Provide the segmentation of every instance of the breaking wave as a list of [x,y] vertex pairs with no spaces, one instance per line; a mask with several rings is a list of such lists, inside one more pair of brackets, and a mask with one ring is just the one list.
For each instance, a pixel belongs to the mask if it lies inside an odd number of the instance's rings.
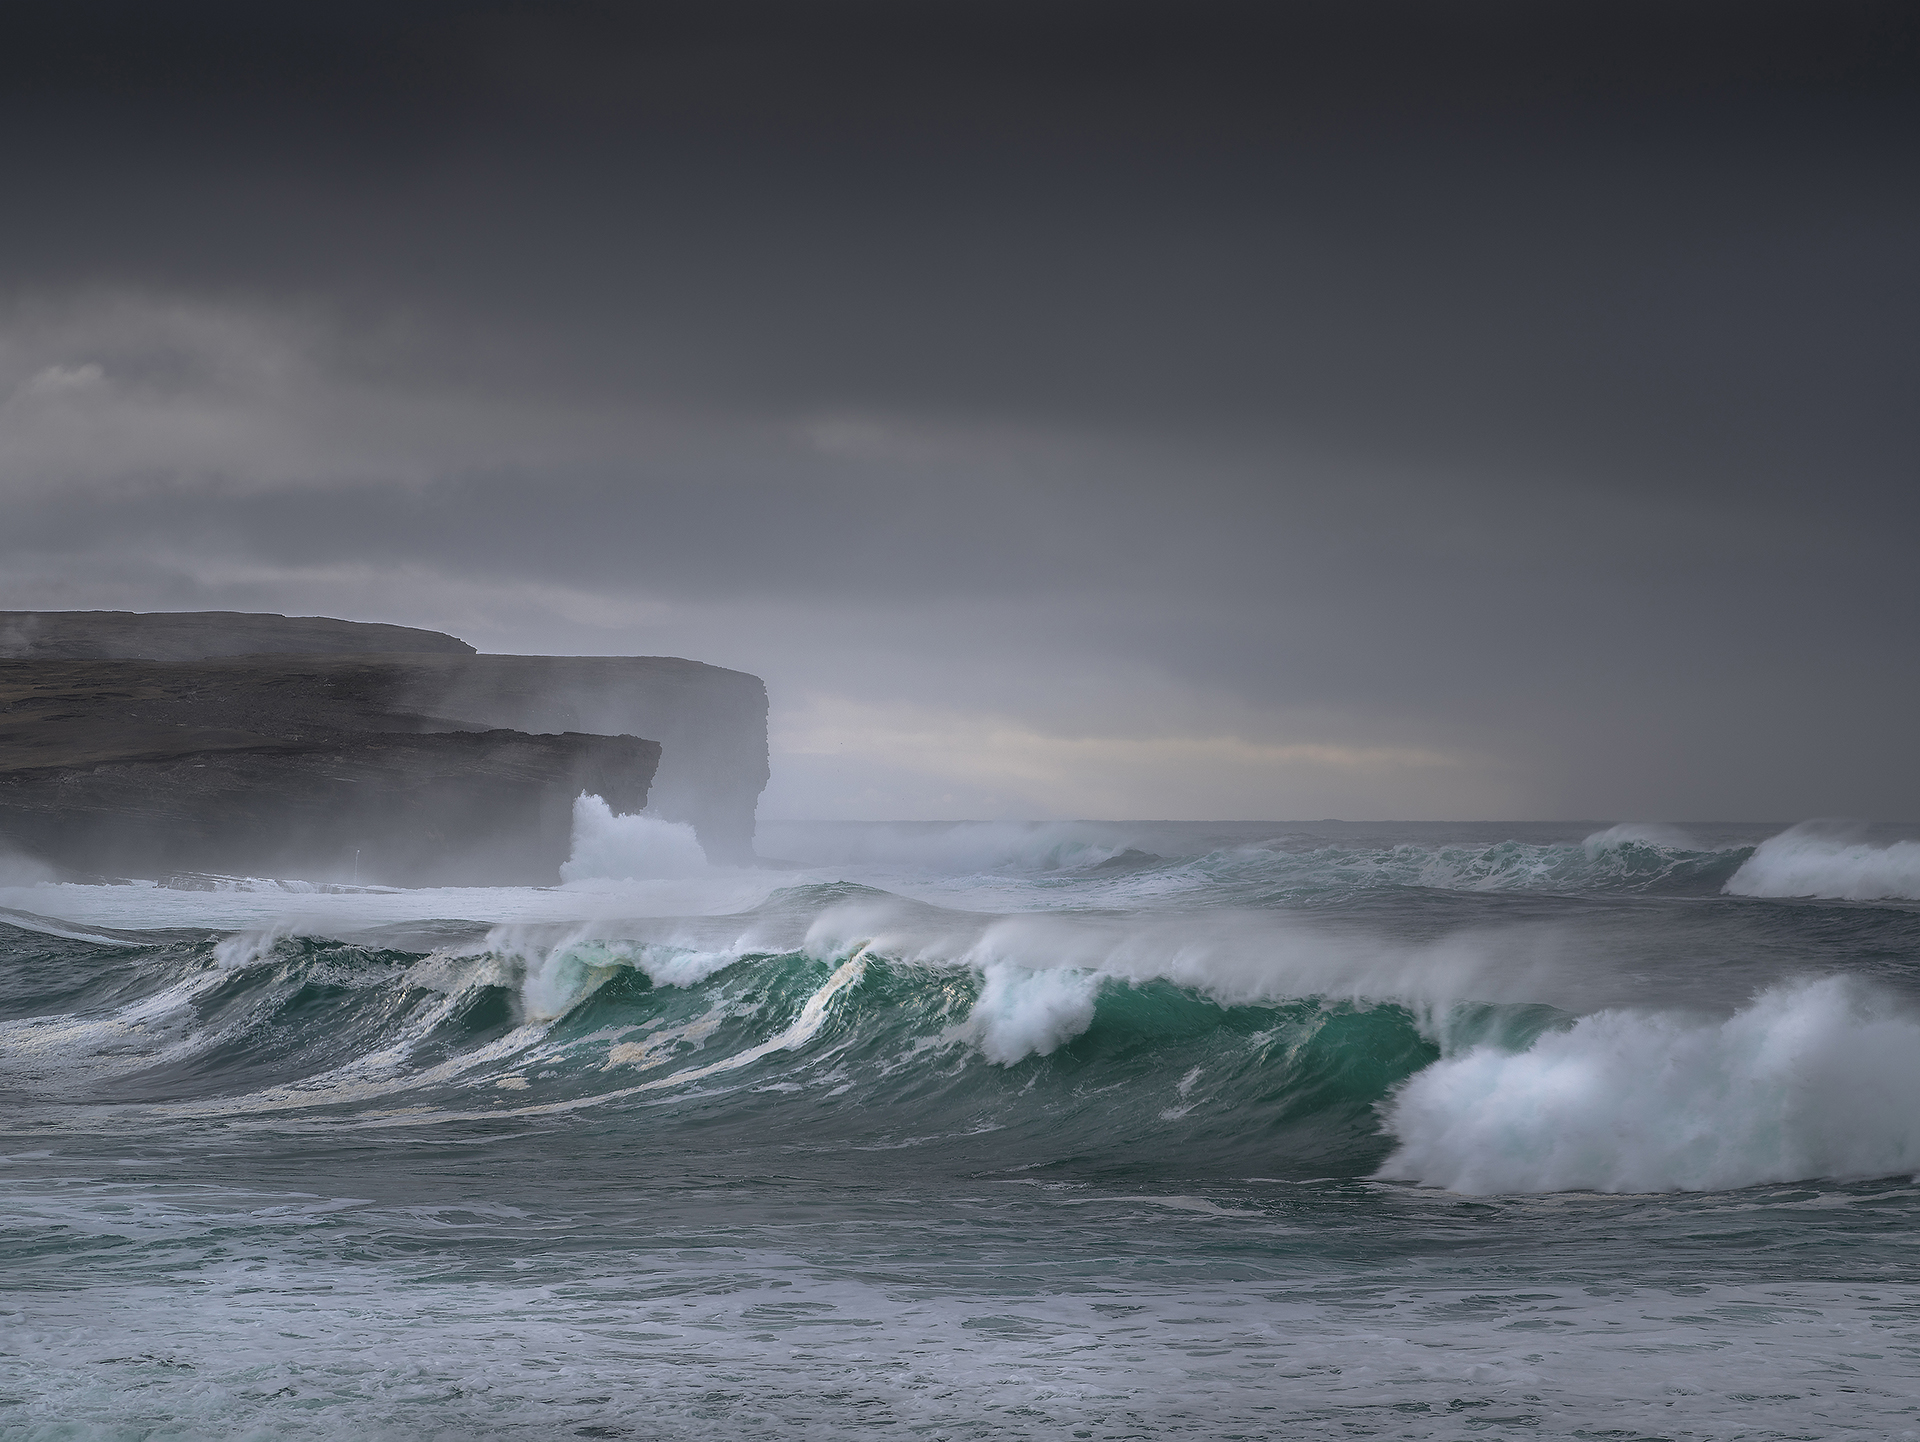
[[1812,897],[1845,900],[1920,899],[1920,842],[1905,840],[1878,847],[1813,824],[1790,829],[1760,844],[1725,886],[1730,894],[1758,897]]
[[1920,1170],[1920,1022],[1887,994],[1842,978],[1777,985],[1728,1018],[1577,1005],[1533,940],[1464,933],[1417,945],[1275,917],[969,916],[852,885],[795,887],[748,913],[654,925],[646,935],[610,933],[605,926],[430,924],[422,937],[338,939],[282,931],[147,938],[20,931],[0,1029],[0,1086],[35,1127],[297,1122],[302,1117],[377,1129],[580,1114],[668,1146],[679,1127],[698,1126],[703,1145],[775,1146],[784,1156],[896,1147],[961,1170],[1377,1176],[1470,1192],[1702,1190],[1817,1177],[1865,1177]]
[[1400,1143],[1381,1175],[1475,1193],[1561,1191],[1643,1192],[1723,1189],[1812,1178],[1867,1178],[1920,1171],[1920,1020],[1885,996],[1849,979],[1836,977],[1770,989],[1729,1018],[1718,1022],[1611,1010],[1581,1018],[1565,1031],[1550,1031],[1519,1052],[1483,1044],[1438,1061],[1407,1080],[1386,1109],[1386,1128]]
[[[116,985],[61,999],[72,1009],[0,1023],[1,1082],[40,1126],[266,1121],[321,1117],[362,1126],[397,1127],[583,1112],[666,1140],[678,1125],[731,1128],[759,1143],[818,1150],[907,1145],[972,1166],[1148,1171],[1205,1157],[1203,1169],[1328,1165],[1353,1152],[1351,1170],[1377,1164],[1383,1152],[1372,1109],[1393,1084],[1439,1054],[1410,1008],[1314,999],[1232,1007],[1166,981],[1137,984],[1080,970],[921,965],[879,955],[868,945],[835,955],[699,953],[649,942],[495,933],[424,955],[293,935],[260,935],[174,946],[158,961],[121,960]],[[43,955],[71,943],[47,936]]]

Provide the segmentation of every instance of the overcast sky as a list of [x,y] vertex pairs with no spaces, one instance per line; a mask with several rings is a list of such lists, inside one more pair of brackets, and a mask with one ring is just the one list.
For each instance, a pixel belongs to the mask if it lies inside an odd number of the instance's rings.
[[1721,818],[1920,817],[1920,14],[1909,3],[1463,0],[644,3],[126,4],[17,0],[0,57],[0,129],[9,139],[0,257],[0,608],[263,609],[430,626],[504,652],[681,654],[763,675],[773,700],[774,775],[763,817]]

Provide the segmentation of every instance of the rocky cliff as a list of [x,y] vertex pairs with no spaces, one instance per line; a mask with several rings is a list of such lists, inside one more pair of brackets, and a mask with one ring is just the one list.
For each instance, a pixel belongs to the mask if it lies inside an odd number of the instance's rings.
[[475,654],[473,646],[442,633],[388,624],[351,622],[328,618],[228,612],[143,613],[117,612],[34,612],[0,611],[0,659],[134,659],[158,661],[187,661],[256,654],[348,654],[405,653]]
[[140,876],[199,871],[421,884],[551,882],[567,852],[571,800],[583,789],[602,795],[618,811],[636,811],[651,798],[660,814],[692,822],[714,860],[751,860],[754,805],[766,779],[765,690],[756,678],[675,658],[566,658],[483,656],[442,634],[330,620],[216,613],[0,613],[0,841],[73,871]]
[[464,659],[420,658],[405,698],[406,709],[528,732],[632,733],[658,740],[663,751],[648,801],[651,811],[667,819],[691,823],[710,859],[730,864],[752,863],[757,799],[769,780],[766,689],[758,677],[674,657],[563,657],[478,655]]

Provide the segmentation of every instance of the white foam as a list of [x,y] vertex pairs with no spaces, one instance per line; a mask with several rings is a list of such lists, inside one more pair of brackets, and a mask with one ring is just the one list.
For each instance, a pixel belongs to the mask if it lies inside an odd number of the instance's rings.
[[1072,969],[1033,970],[993,963],[984,969],[984,984],[963,1030],[989,1060],[1007,1067],[1031,1055],[1046,1056],[1085,1031],[1092,1022],[1100,979],[1094,974]]
[[1709,1190],[1817,1178],[1865,1178],[1920,1171],[1920,1021],[1890,998],[1850,979],[1839,977],[1772,988],[1723,1022],[1618,1010],[1595,1013],[1515,1054],[1486,1044],[1432,1064],[1405,1083],[1385,1110],[1385,1127],[1400,1143],[1380,1174],[1468,1193]]
[[0,1074],[33,1080],[41,1085],[88,1084],[201,1055],[246,1030],[252,1018],[235,1019],[216,1029],[202,1026],[194,1004],[236,972],[271,961],[285,929],[271,928],[228,936],[214,947],[214,966],[191,970],[158,990],[102,1015],[48,1014],[0,1021]]
[[1603,851],[1631,845],[1645,846],[1674,851],[1697,851],[1703,849],[1695,839],[1680,828],[1664,823],[1627,822],[1618,824],[1587,836],[1582,843],[1583,849],[1591,856]]
[[337,935],[364,927],[454,918],[480,923],[537,922],[565,924],[588,918],[696,917],[729,914],[756,905],[792,879],[775,872],[715,868],[702,876],[631,882],[593,881],[548,888],[517,887],[425,888],[380,892],[294,894],[286,891],[184,891],[149,885],[103,884],[45,884],[32,888],[0,889],[0,908],[18,908],[65,923],[130,929],[192,927],[220,930],[249,929],[285,923],[308,935]]
[[461,1052],[423,1070],[414,1067],[414,1047],[455,1015],[475,988],[503,981],[501,959],[434,956],[419,965],[416,976],[465,961],[464,974],[455,985],[428,988],[443,992],[436,1000],[415,1010],[377,1049],[357,1055],[341,1065],[289,1083],[272,1085],[248,1094],[155,1105],[141,1110],[152,1114],[177,1117],[267,1114],[345,1103],[362,1103],[386,1096],[442,1085],[500,1062],[516,1062],[544,1039],[548,1027],[541,1021],[528,1021],[485,1045]]
[[574,802],[571,856],[559,869],[563,882],[632,881],[700,877],[710,869],[692,826],[643,814],[616,814],[600,796],[583,793]]
[[1856,841],[1827,829],[1802,825],[1763,842],[1725,885],[1728,894],[1758,897],[1814,897],[1851,900],[1920,899],[1920,842],[1907,840],[1880,847]]
[[605,938],[602,928],[583,923],[556,940],[548,929],[511,925],[495,927],[478,947],[462,955],[485,955],[507,963],[510,970],[518,972],[522,1005],[530,1020],[550,1021],[566,1014],[624,968],[644,973],[656,986],[693,987],[738,960],[753,945],[750,936],[744,936],[733,946],[695,948],[660,942]]
[[[1594,1275],[1594,1254],[1510,1247],[1495,1274],[1388,1256],[1331,1271],[1276,1223],[1203,1198],[1141,1197],[1024,1186],[1010,1229],[966,1249],[935,1202],[887,1207],[885,1233],[860,1225],[734,1231],[727,1246],[636,1245],[664,1224],[614,1224],[587,1238],[575,1218],[464,1199],[456,1214],[342,1198],[63,1182],[57,1188],[7,1190],[8,1216],[26,1237],[0,1379],[11,1398],[6,1436],[26,1442],[136,1436],[269,1437],[286,1442],[637,1435],[720,1442],[758,1434],[814,1442],[871,1434],[1047,1442],[1073,1435],[1467,1442],[1492,1437],[1914,1437],[1909,1285],[1897,1276],[1752,1277],[1692,1267],[1680,1295],[1659,1268]],[[1149,1215],[1163,1267],[1108,1266],[1094,1284],[1059,1286],[1031,1258],[1133,1248]],[[1232,1246],[1282,1247],[1307,1259],[1285,1269],[1214,1268],[1200,1281],[1182,1262]],[[524,1251],[517,1263],[448,1265],[463,1230]],[[1056,1250],[1041,1253],[1030,1240],[1039,1226],[1062,1229]],[[839,1248],[807,1250],[806,1237],[823,1230]],[[102,1238],[71,1264],[70,1238]]]
[[[380,1124],[418,1125],[443,1121],[502,1116],[552,1115],[597,1107],[616,1100],[679,1087],[743,1068],[777,1051],[799,1051],[814,1039],[825,1024],[832,1001],[865,977],[865,954],[857,953],[843,961],[820,988],[810,995],[796,1018],[784,1030],[765,1041],[715,1061],[614,1090],[557,1102],[536,1104],[495,1112],[452,1112],[383,1119]],[[610,1065],[654,1063],[670,1054],[666,1049],[641,1048],[638,1053],[609,1051]]]

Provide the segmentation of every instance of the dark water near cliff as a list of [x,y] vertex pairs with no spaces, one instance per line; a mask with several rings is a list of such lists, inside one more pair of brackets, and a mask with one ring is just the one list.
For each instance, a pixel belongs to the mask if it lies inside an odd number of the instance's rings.
[[589,816],[566,888],[308,895],[255,883],[211,891],[45,886],[1,892],[0,1091],[9,1121],[0,1168],[0,1435],[8,1438],[1117,1437],[1920,1438],[1920,845],[1899,827],[1854,836],[1735,827],[1137,825],[766,827],[761,846],[792,872],[701,872],[658,824]]

